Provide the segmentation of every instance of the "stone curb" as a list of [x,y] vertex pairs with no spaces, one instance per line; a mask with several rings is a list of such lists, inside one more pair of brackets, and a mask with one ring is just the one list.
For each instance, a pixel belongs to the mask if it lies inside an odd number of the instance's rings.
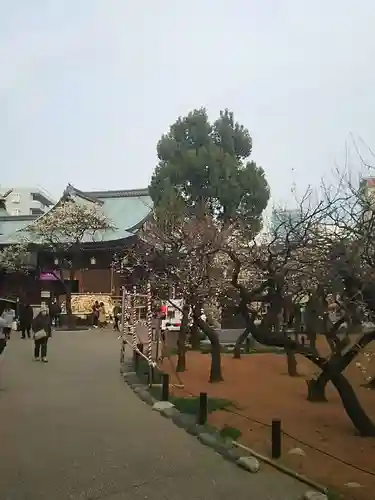
[[[178,427],[184,430],[191,435],[196,437],[202,444],[209,447],[224,458],[243,470],[252,473],[256,473],[260,470],[261,464],[260,460],[248,453],[233,445],[230,439],[223,439],[217,432],[213,432],[211,428],[205,425],[198,425],[194,416],[180,412],[172,403],[159,401],[151,395],[148,389],[148,385],[141,382],[134,370],[132,363],[128,362],[121,365],[120,371],[123,378],[126,383],[138,397],[165,418],[169,419]],[[328,496],[317,491],[308,491],[301,497],[301,500],[328,500]]]
[[[149,405],[162,416],[170,420],[177,426],[195,437],[203,444],[211,448],[225,459],[230,461],[241,468],[250,472],[258,472],[260,464],[259,461],[250,455],[245,455],[243,451],[233,446],[230,440],[225,440],[217,433],[207,426],[197,424],[194,416],[182,413],[169,402],[165,402],[165,405],[153,397],[149,392],[146,384],[141,383],[134,370],[132,365],[124,363],[121,367],[120,371],[125,382],[140,399]],[[246,466],[246,460],[250,460],[250,466]]]

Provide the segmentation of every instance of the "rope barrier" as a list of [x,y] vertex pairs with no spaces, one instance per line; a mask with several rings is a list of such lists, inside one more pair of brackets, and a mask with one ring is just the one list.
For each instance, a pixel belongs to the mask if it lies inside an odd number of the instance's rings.
[[132,302],[131,307],[131,328],[132,338],[133,350],[137,350],[137,344],[136,323],[136,314],[137,290],[136,286],[133,286]]
[[[153,346],[154,342],[153,335],[153,323],[152,302],[151,283],[147,282],[147,294],[141,294],[137,293],[137,287],[133,285],[132,293],[128,293],[124,286],[122,290],[122,318],[121,353],[120,360],[122,364],[125,359],[125,345],[131,346],[133,352],[137,353],[140,357],[146,361],[150,369],[149,376],[150,385],[152,384],[153,368],[159,368],[162,372],[162,367],[158,365],[158,361],[162,362],[166,349],[165,343],[158,332],[156,336],[156,357],[160,359],[153,359]],[[137,317],[136,315],[138,298],[146,298],[146,303],[147,347],[146,352],[142,352],[137,345],[144,342],[137,336]],[[178,382],[177,384],[170,384],[178,388],[183,388],[184,384],[173,366],[173,362],[168,354],[166,355]],[[126,329],[127,327],[126,316],[130,317],[130,331],[132,338],[131,343],[126,337]],[[159,343],[161,339],[162,351],[161,356],[159,356]]]

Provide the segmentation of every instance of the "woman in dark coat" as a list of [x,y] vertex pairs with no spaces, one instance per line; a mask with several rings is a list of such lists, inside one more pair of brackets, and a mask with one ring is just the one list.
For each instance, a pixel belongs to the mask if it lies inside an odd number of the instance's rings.
[[30,304],[26,304],[21,307],[19,316],[21,335],[22,333],[22,338],[25,339],[26,334],[26,332],[29,339],[31,336],[31,329],[33,318],[33,310]]
[[49,314],[47,308],[43,308],[34,319],[32,323],[33,336],[34,340],[34,360],[38,361],[40,358],[42,362],[47,363],[47,351],[48,339],[52,336],[51,327],[51,322]]
[[1,355],[5,348],[7,344],[7,340],[6,335],[3,331],[3,329],[6,324],[6,323],[0,316],[0,355]]

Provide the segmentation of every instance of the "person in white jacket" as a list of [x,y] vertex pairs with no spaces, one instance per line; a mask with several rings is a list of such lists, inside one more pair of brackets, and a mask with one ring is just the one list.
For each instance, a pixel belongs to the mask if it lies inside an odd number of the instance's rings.
[[10,335],[12,327],[12,324],[15,318],[15,311],[7,304],[1,316],[3,320],[4,320],[6,324],[3,328],[3,333],[5,333],[7,339],[10,339]]

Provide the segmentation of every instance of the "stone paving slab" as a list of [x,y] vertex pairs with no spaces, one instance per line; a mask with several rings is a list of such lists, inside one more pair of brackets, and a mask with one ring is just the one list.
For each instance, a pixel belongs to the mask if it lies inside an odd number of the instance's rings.
[[119,372],[120,345],[115,332],[92,330],[79,332],[58,332],[49,343],[49,364],[32,362],[32,342],[13,336],[0,363],[0,500],[122,500],[126,499],[223,500],[231,497],[241,500],[252,498],[262,500],[297,500],[307,487],[271,469],[263,468],[257,475],[249,475],[225,460],[156,412],[138,398],[125,383]]

